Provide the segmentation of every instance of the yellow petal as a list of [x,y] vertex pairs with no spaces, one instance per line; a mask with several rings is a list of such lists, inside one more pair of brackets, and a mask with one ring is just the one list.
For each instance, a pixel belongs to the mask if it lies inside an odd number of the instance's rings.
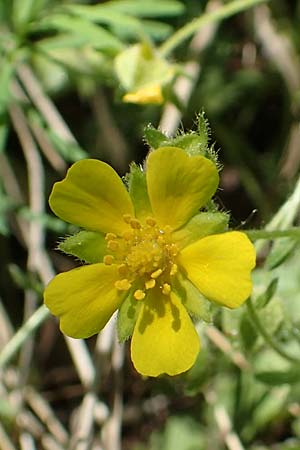
[[125,214],[133,215],[133,206],[129,195],[119,176],[108,164],[97,160],[88,159],[76,162],[68,171],[65,179],[55,184],[49,199],[49,203],[53,211],[57,216],[66,221],[93,231],[110,232],[120,234],[128,228],[122,217]]
[[161,87],[158,85],[152,85],[140,88],[135,91],[127,93],[123,97],[123,101],[128,103],[147,104],[161,104],[164,100]]
[[188,370],[194,363],[200,348],[200,341],[193,324],[185,308],[176,296],[172,292],[171,297],[163,295],[157,290],[153,289],[147,296],[139,314],[138,320],[135,326],[131,344],[131,355],[133,363],[137,371],[146,376],[157,376],[164,373],[174,376]]
[[253,245],[244,233],[234,231],[221,234],[208,236],[198,241],[183,249],[180,254],[178,260],[186,272],[187,276],[203,295],[215,302],[226,306],[230,308],[235,308],[241,305],[249,296],[252,290],[251,271],[255,266],[255,251]]
[[105,325],[113,313],[120,305],[124,297],[128,293],[121,293],[113,286],[118,277],[118,271],[116,265],[108,266],[100,263],[77,268],[72,270],[58,275],[49,283],[45,290],[44,297],[44,301],[46,305],[52,313],[60,318],[60,327],[63,333],[74,338],[86,338],[99,332]]
[[169,225],[174,229],[178,229],[188,221],[193,215],[197,213],[198,209],[205,205],[215,192],[217,187],[219,178],[215,164],[203,156],[190,156],[182,149],[174,147],[162,147],[150,153],[147,162],[147,181],[149,196],[154,215],[161,226]]

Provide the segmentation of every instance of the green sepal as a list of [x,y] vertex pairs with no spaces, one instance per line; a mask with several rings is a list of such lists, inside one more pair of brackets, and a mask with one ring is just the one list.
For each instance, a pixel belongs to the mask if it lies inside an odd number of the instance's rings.
[[176,278],[172,284],[172,287],[181,300],[183,304],[190,314],[194,317],[202,320],[206,322],[212,322],[211,302],[205,298],[193,284],[184,276],[178,271]]
[[126,177],[129,193],[131,197],[135,210],[136,217],[139,219],[144,218],[151,215],[152,211],[148,194],[147,188],[146,175],[145,171],[141,167],[134,163],[132,163],[130,167],[130,171]]
[[141,301],[137,300],[130,294],[124,301],[119,309],[117,320],[117,326],[118,338],[120,342],[124,342],[132,336],[135,324],[137,320],[141,305]]
[[199,213],[190,219],[185,226],[178,230],[173,233],[173,238],[176,243],[182,248],[183,248],[204,237],[210,235],[215,234],[226,231],[228,228],[229,215],[227,213],[219,212],[203,212]]
[[68,254],[76,257],[85,262],[90,264],[102,262],[104,256],[108,253],[104,234],[99,233],[90,231],[82,231],[72,236],[68,237],[58,244],[58,249]]
[[144,130],[144,137],[146,142],[149,146],[152,149],[156,149],[163,146],[168,145],[168,139],[166,135],[149,124]]

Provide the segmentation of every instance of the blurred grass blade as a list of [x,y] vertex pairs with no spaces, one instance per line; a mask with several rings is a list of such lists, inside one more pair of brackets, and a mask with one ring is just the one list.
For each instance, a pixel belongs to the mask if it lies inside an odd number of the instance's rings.
[[180,2],[171,0],[160,1],[150,0],[146,1],[134,0],[120,0],[116,1],[112,1],[108,2],[105,6],[109,7],[114,10],[138,17],[157,17],[164,16],[166,17],[177,16],[183,13],[185,9],[184,5]]
[[85,43],[90,45],[100,50],[120,51],[123,47],[122,42],[111,33],[101,27],[94,24],[79,17],[73,17],[61,14],[57,14],[45,18],[38,24],[35,25],[36,31],[43,30],[48,31],[52,30],[63,31],[68,31],[78,36],[79,35],[85,39]]

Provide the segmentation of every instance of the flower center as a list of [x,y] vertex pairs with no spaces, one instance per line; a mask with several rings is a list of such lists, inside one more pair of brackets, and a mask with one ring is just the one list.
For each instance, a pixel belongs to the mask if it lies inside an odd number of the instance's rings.
[[114,285],[119,290],[128,291],[134,283],[137,288],[134,293],[135,299],[142,300],[145,296],[147,290],[152,289],[156,286],[161,290],[163,294],[167,295],[171,292],[170,281],[171,277],[177,273],[176,257],[178,253],[178,247],[172,242],[171,235],[171,228],[167,226],[163,228],[159,227],[154,218],[148,217],[144,224],[128,215],[124,215],[123,218],[130,228],[124,232],[122,236],[117,236],[112,233],[107,233],[105,238],[107,243],[108,254],[104,257],[103,261],[105,265],[117,264],[120,278]]

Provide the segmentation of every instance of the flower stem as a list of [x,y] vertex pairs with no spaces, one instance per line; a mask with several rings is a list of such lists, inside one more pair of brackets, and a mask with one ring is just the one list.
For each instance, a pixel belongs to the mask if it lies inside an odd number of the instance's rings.
[[171,37],[162,44],[160,48],[160,54],[165,57],[169,54],[185,40],[192,36],[196,32],[201,28],[208,24],[222,20],[235,14],[243,11],[257,4],[262,3],[269,0],[235,0],[221,7],[216,10],[204,14],[185,25],[171,36]]
[[264,339],[269,346],[277,353],[285,359],[293,363],[297,363],[298,364],[300,363],[300,359],[292,356],[279,346],[277,342],[266,332],[254,307],[251,297],[247,301],[246,305],[247,305],[248,312],[253,323],[258,331]]
[[268,239],[270,240],[278,238],[289,237],[295,239],[300,239],[300,227],[293,227],[283,230],[269,230],[265,229],[259,230],[241,230],[246,234],[247,234],[250,239],[254,241],[261,239]]
[[49,315],[49,310],[43,305],[37,309],[34,313],[21,327],[6,345],[0,354],[0,368],[3,368],[11,359],[17,351],[22,345],[26,340],[30,334],[34,332],[44,321]]

